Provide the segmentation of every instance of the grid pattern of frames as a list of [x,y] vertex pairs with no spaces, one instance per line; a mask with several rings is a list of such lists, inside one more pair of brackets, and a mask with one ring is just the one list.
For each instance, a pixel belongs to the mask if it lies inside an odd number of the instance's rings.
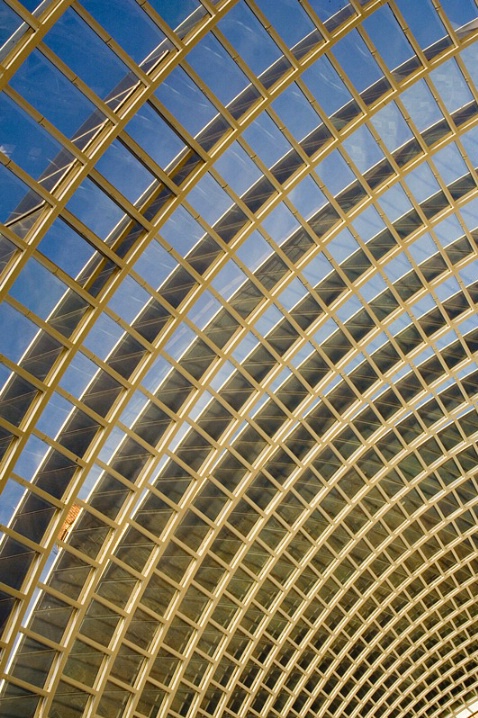
[[45,0],[0,1],[0,291],[0,461],[0,714],[6,718],[379,718],[471,718],[478,685],[478,402],[478,6],[473,0]]

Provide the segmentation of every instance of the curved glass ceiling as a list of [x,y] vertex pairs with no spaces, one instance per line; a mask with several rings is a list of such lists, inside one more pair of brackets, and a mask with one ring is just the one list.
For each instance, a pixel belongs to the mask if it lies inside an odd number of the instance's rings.
[[478,320],[478,5],[470,0],[77,0],[1,0],[0,5],[0,222],[0,459],[0,714],[6,718],[411,718],[471,717],[478,694],[477,584],[478,560]]

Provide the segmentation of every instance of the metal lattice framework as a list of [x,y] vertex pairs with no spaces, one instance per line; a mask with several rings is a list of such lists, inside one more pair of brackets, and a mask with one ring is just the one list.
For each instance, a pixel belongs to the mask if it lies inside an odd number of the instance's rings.
[[0,268],[1,272],[0,511],[0,714],[6,718],[316,718],[445,718],[474,716],[478,690],[478,491],[478,364],[478,8],[475,0],[48,0],[3,0],[0,11],[2,77],[0,103]]

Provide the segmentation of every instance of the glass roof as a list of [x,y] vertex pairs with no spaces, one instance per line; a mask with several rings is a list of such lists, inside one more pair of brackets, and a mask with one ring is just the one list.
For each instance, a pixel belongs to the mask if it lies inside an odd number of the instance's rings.
[[152,0],[0,1],[0,173],[0,461],[0,714],[8,718],[313,718],[411,718],[472,718],[477,701],[478,438],[478,243],[478,4],[473,0]]

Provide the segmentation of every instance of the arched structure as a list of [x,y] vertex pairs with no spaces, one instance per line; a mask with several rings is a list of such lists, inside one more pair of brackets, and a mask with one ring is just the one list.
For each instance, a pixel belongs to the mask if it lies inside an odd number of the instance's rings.
[[0,447],[2,456],[0,539],[1,715],[6,718],[342,718],[470,718],[476,708],[478,677],[477,527],[478,249],[478,6],[472,0],[46,0],[4,0],[0,8],[3,77],[0,104],[1,337]]

